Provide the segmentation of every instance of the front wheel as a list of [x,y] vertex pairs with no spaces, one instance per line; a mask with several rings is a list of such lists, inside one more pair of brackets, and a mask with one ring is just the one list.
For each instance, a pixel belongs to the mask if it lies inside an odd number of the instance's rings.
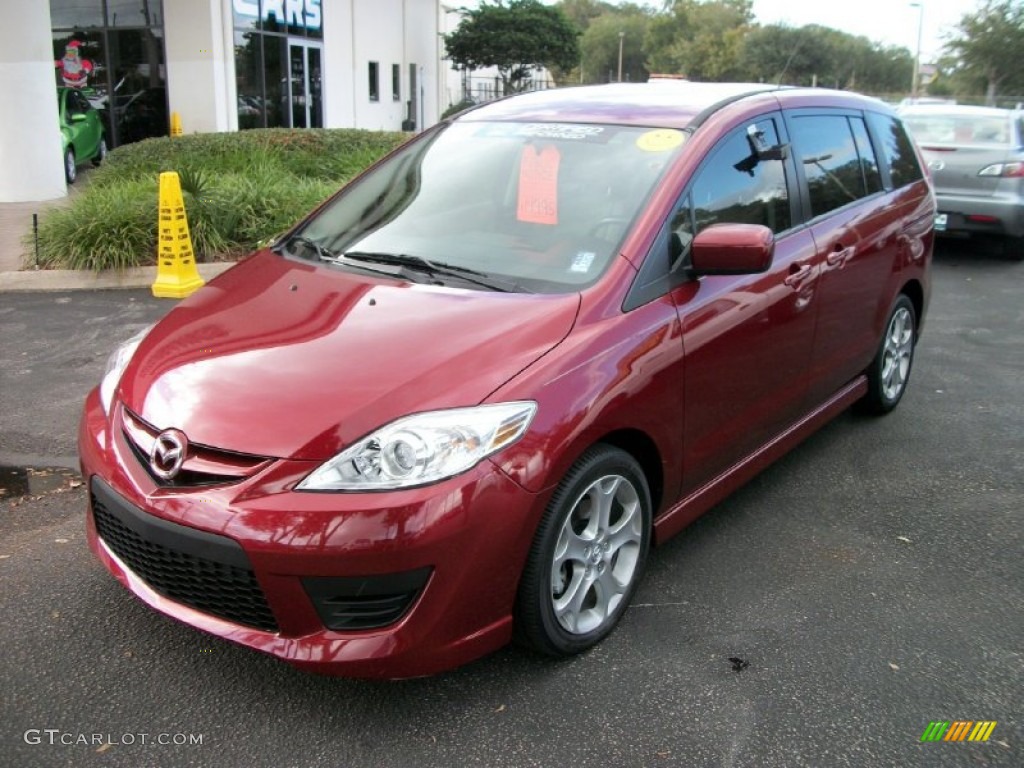
[[569,656],[583,651],[603,640],[621,619],[639,583],[650,545],[652,511],[649,488],[641,467],[632,456],[612,446],[598,444],[583,454],[559,485],[537,530],[520,585],[516,608],[516,635],[519,642],[551,656]]
[[67,184],[73,184],[77,177],[77,168],[75,155],[73,149],[69,147],[65,153],[64,160],[64,164],[66,180]]
[[906,295],[900,294],[893,306],[886,324],[886,330],[874,359],[867,372],[869,389],[862,403],[863,410],[876,414],[884,414],[895,408],[905,392],[909,379],[915,350],[917,321],[913,304]]

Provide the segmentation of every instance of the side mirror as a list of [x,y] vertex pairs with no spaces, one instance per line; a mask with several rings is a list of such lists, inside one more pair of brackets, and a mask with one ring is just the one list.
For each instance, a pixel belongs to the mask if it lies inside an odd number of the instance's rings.
[[709,226],[698,234],[692,243],[690,265],[692,272],[697,275],[729,275],[754,274],[766,271],[771,265],[774,252],[774,235],[770,229],[762,225],[728,223]]

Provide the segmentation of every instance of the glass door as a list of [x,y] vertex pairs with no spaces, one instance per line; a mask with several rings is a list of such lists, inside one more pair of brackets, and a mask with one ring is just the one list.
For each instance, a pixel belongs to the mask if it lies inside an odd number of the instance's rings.
[[289,80],[290,126],[294,128],[309,128],[322,127],[323,123],[321,89],[321,47],[319,43],[289,40]]

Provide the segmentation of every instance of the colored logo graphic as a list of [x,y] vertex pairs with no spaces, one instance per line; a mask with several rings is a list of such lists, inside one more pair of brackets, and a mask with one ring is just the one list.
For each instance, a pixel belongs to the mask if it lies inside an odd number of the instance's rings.
[[923,733],[920,740],[924,742],[949,741],[973,741],[980,742],[988,740],[997,724],[997,721],[931,721]]

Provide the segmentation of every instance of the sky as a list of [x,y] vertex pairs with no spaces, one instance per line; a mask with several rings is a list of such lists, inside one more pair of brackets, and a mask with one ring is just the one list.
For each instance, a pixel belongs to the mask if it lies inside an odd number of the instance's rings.
[[[818,24],[868,38],[880,43],[905,47],[912,53],[916,53],[918,26],[921,21],[921,62],[933,62],[943,47],[945,35],[953,31],[962,16],[976,10],[979,0],[917,0],[918,8],[911,5],[912,0],[753,0],[753,11],[757,22],[762,24],[785,23],[791,26]],[[461,7],[477,7],[481,0],[447,0],[450,4]],[[661,0],[633,0],[654,7],[661,7]],[[555,0],[543,0],[550,4]]]
[[921,7],[912,7],[910,0],[753,0],[753,10],[757,21],[762,24],[785,23],[794,26],[817,24],[834,28],[888,45],[902,46],[914,53],[917,47],[918,24],[922,21],[921,56],[923,63],[936,59],[944,43],[944,35],[952,32],[963,15],[974,12],[978,5],[977,0],[919,0]]

